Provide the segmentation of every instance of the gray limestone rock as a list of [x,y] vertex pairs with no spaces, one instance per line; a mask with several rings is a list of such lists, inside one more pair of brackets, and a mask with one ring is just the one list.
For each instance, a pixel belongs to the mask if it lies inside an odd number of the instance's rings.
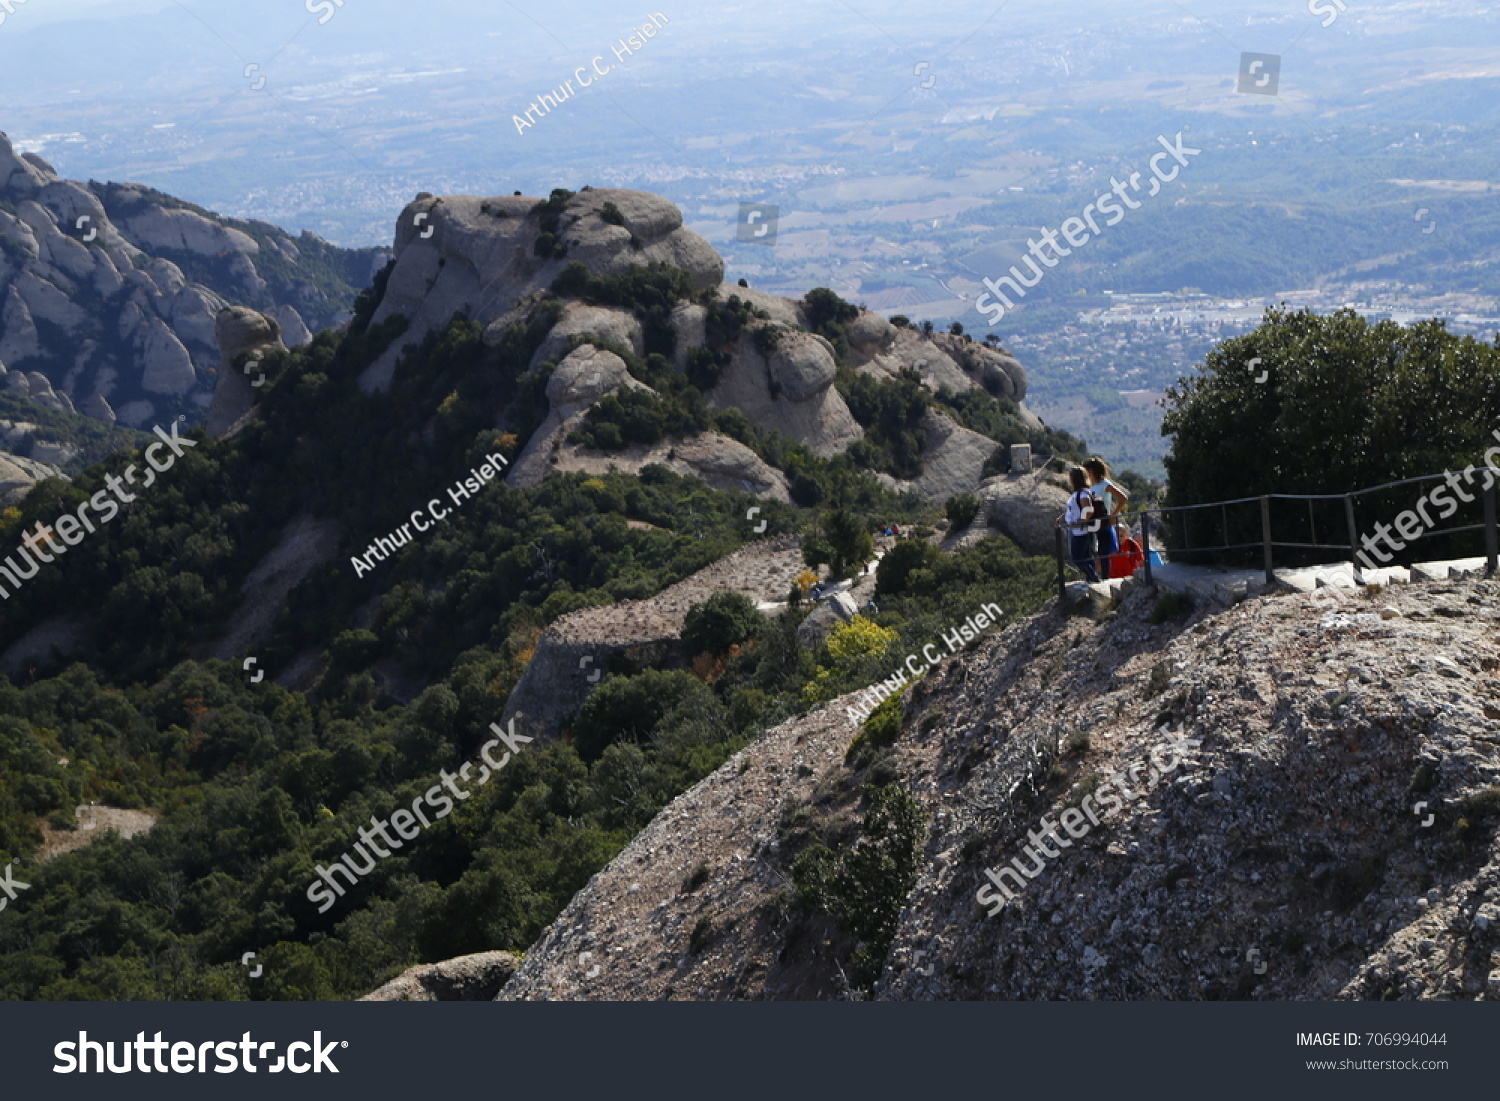
[[[519,304],[548,290],[570,261],[581,263],[593,274],[603,276],[655,262],[669,263],[686,271],[695,286],[707,289],[722,281],[723,262],[709,243],[683,226],[680,211],[666,199],[648,193],[617,189],[588,189],[571,197],[558,215],[554,237],[566,250],[566,256],[537,256],[536,245],[543,232],[536,198],[459,196],[420,199],[407,206],[397,222],[395,260],[374,323],[398,313],[410,321],[406,336],[367,370],[360,383],[369,391],[386,388],[403,349],[446,325],[456,312],[485,328],[510,316]],[[605,218],[604,204],[611,203],[623,225]]]
[[[806,334],[794,334],[789,345],[793,352],[780,360],[781,377],[790,381],[791,391],[774,375],[772,366],[760,353],[748,332],[739,339],[730,362],[711,391],[704,398],[711,408],[738,408],[754,423],[780,432],[804,444],[823,458],[839,453],[864,434],[834,386],[815,387],[833,362],[816,341],[800,339]],[[803,401],[792,400],[791,393],[807,394]]]
[[897,328],[881,315],[863,310],[849,327],[849,341],[851,348],[857,357],[869,358],[883,351],[895,341]]
[[1044,470],[1029,474],[1007,475],[989,479],[980,486],[979,495],[984,502],[989,522],[1018,544],[1026,554],[1051,556],[1054,552],[1054,520],[1065,511],[1069,494],[1065,480]]
[[253,409],[258,399],[258,389],[254,384],[260,372],[247,373],[239,359],[259,351],[285,351],[279,324],[275,319],[245,307],[227,307],[215,318],[221,365],[206,426],[207,433],[214,438],[225,435]]
[[414,967],[359,1000],[373,1002],[492,1001],[519,966],[520,958],[508,952],[492,951]]
[[269,311],[267,315],[276,320],[281,330],[283,341],[288,348],[299,348],[312,342],[313,335],[301,314],[291,305],[281,305]]
[[191,356],[173,331],[159,318],[149,318],[145,339],[141,342],[142,370],[141,387],[149,393],[180,396],[192,390],[196,382]]
[[9,507],[19,503],[27,494],[35,483],[46,478],[66,478],[61,469],[46,462],[21,457],[0,451],[0,506]]
[[[594,336],[627,349],[638,355],[644,354],[644,344],[641,324],[634,315],[626,311],[604,307],[591,306],[576,302],[570,302],[565,305],[562,315],[539,347],[531,362],[532,369],[545,360],[557,361],[567,354],[571,338],[585,335]],[[491,339],[495,325],[485,335]]]
[[780,337],[768,360],[771,376],[785,398],[793,402],[808,402],[824,392],[832,385],[836,372],[835,360],[826,343],[814,335],[799,331],[782,330]]
[[998,445],[992,440],[957,424],[945,413],[929,409],[921,423],[928,436],[922,454],[923,473],[913,481],[896,483],[897,488],[912,489],[928,500],[942,502],[952,495],[974,491],[980,484],[984,465]]

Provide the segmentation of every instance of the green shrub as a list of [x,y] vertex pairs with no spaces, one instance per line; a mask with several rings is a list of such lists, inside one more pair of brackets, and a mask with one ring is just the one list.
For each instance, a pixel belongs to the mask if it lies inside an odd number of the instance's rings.
[[562,212],[574,193],[565,189],[554,189],[547,200],[538,203],[532,210],[532,214],[538,217],[541,231],[533,249],[534,255],[544,258],[565,258],[567,246],[558,239]]
[[945,514],[950,524],[950,533],[957,532],[966,529],[974,520],[982,505],[980,498],[972,493],[963,493],[949,497],[944,506]]
[[913,571],[925,570],[930,578],[946,558],[941,551],[924,540],[902,539],[882,557],[876,571],[878,597],[901,595],[907,592]]
[[690,658],[706,652],[718,657],[756,637],[766,626],[767,620],[749,597],[737,590],[716,593],[703,602],[693,605],[687,613],[681,635],[681,646],[684,654]]
[[1171,619],[1184,617],[1193,611],[1193,603],[1186,594],[1169,590],[1161,595],[1156,601],[1149,618],[1152,625],[1159,625]]
[[864,463],[898,478],[910,480],[920,476],[923,470],[921,458],[927,438],[922,422],[931,404],[930,395],[916,372],[906,367],[893,379],[884,379],[858,374],[848,369],[840,369],[835,382],[851,413],[866,432]]
[[818,844],[806,850],[794,861],[792,875],[798,904],[808,912],[832,916],[844,933],[860,945],[851,957],[850,977],[855,986],[867,989],[878,979],[896,932],[901,911],[918,878],[921,845],[925,834],[925,815],[918,802],[895,785],[871,788],[859,839],[835,851]]
[[814,288],[804,296],[804,308],[810,330],[828,339],[835,349],[836,356],[841,363],[849,352],[848,330],[850,325],[859,315],[859,309],[841,298],[828,288]]
[[604,396],[590,408],[581,425],[569,435],[569,442],[606,450],[620,450],[631,444],[653,445],[668,435],[692,436],[708,427],[709,419],[696,392],[686,399],[680,395],[663,396],[647,389],[625,388]]
[[902,731],[904,717],[901,697],[898,693],[882,701],[862,723],[860,733],[851,744],[844,762],[851,767],[862,767],[873,759],[879,751],[894,745]]
[[849,577],[874,554],[874,539],[858,516],[846,509],[836,509],[823,514],[820,535],[808,537],[803,543],[803,557],[808,566],[815,569],[823,565],[829,565],[830,576],[834,581]]
[[[758,353],[764,358],[769,359],[779,346],[787,330],[775,324],[764,324],[753,330],[753,343]],[[771,383],[772,397],[776,396],[777,386],[773,379]]]
[[701,706],[714,703],[713,692],[689,672],[678,670],[669,671],[649,670],[636,676],[608,678],[590,693],[570,726],[574,745],[586,760],[596,759],[609,746],[622,742],[640,742],[646,740],[672,711],[694,704]]

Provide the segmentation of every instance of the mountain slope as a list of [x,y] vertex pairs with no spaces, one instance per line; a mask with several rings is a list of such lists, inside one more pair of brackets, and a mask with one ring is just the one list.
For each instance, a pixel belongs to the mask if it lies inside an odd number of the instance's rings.
[[[147,454],[127,450],[35,490],[0,518],[0,542],[14,554],[114,485],[134,484],[122,505],[0,602],[0,750],[0,862],[27,861],[86,804],[150,814],[149,834],[99,838],[38,868],[26,906],[0,923],[0,998],[333,998],[365,993],[418,962],[531,944],[574,894],[664,805],[774,723],[819,702],[881,657],[861,644],[887,645],[976,593],[1018,609],[1038,606],[1049,569],[999,539],[946,556],[928,544],[940,503],[907,491],[933,459],[926,419],[939,411],[1042,446],[1064,442],[1028,425],[1016,401],[1021,376],[986,358],[999,398],[949,356],[942,377],[963,395],[900,363],[941,345],[924,334],[887,332],[825,290],[800,302],[739,293],[664,262],[632,265],[629,239],[562,265],[550,282],[527,290],[500,327],[474,302],[416,338],[406,314],[381,309],[402,263],[422,249],[420,232],[357,302],[350,324],[296,348],[277,345],[278,324],[244,306],[213,315],[229,368],[219,376],[216,429],[179,437],[172,463],[143,480]],[[853,649],[800,641],[801,600],[772,620],[752,606],[723,614],[738,633],[722,652],[683,653],[686,605],[723,588],[783,599],[804,571],[797,539],[863,540],[890,522],[913,527],[906,594],[885,602],[894,627],[855,624]],[[560,676],[572,676],[541,737],[418,842],[385,859],[330,909],[308,894],[323,869],[360,844],[359,829],[472,762],[493,727]],[[502,266],[544,243],[546,218],[571,216],[572,197],[524,201]],[[744,372],[761,404],[755,418],[715,400],[718,373]],[[846,411],[837,434],[809,416],[803,441],[787,436],[781,411],[796,405]],[[611,646],[611,627],[645,608],[648,646]],[[614,226],[604,200],[581,192],[578,226]],[[597,648],[592,682],[569,647],[575,626]],[[263,948],[268,982],[251,984],[237,960]],[[361,385],[374,365],[400,347],[386,386]],[[502,478],[528,451],[538,457],[531,478]],[[619,195],[621,216],[662,202]],[[870,346],[894,349],[883,366],[865,361]],[[565,448],[593,469],[558,469]],[[967,489],[980,472],[951,465]]]
[[[840,700],[773,731],[672,804],[578,895],[531,952],[500,998],[820,998],[848,996],[857,946],[846,927],[809,907],[810,850],[821,843],[870,848],[870,804],[890,783],[911,796],[925,816],[909,881],[856,896],[860,906],[888,912],[891,934],[872,992],[894,999],[1482,998],[1500,996],[1492,955],[1500,946],[1500,745],[1493,728],[1500,711],[1500,604],[1492,583],[1474,581],[1390,590],[1336,612],[1301,594],[1258,598],[1184,624],[1147,625],[1151,594],[1140,588],[1104,623],[1049,610],[947,660],[908,694],[892,751],[844,758],[858,733]],[[984,873],[1016,859],[1034,878],[999,876],[1015,897],[1006,904]],[[1090,795],[1094,826],[1080,809],[1063,832],[1058,812]],[[1103,791],[1118,780],[1132,791],[1110,812]],[[1058,859],[1025,854],[1035,830]]]

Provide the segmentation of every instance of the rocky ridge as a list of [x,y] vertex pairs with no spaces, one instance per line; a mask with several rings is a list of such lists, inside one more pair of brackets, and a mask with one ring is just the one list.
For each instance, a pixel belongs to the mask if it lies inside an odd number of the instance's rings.
[[[1500,737],[1500,592],[1493,581],[1466,580],[1377,589],[1334,610],[1319,595],[1281,592],[1151,625],[1152,590],[1136,585],[1114,615],[1091,620],[1054,605],[944,661],[906,696],[902,733],[881,768],[923,805],[928,823],[916,885],[900,904],[899,928],[873,995],[888,999],[1500,998]],[[672,804],[578,895],[532,950],[501,999],[823,998],[851,996],[839,967],[842,934],[792,906],[791,863],[812,830],[847,837],[868,778],[843,763],[856,731],[840,700],[774,730]],[[1179,765],[1053,859],[993,918],[976,898],[989,870],[1021,856],[1030,830],[1113,775],[1126,775],[1169,737],[1190,745]]]
[[453,959],[436,964],[412,967],[359,1001],[372,1002],[491,1001],[498,991],[513,974],[520,961],[508,952],[487,952]]
[[201,414],[209,405],[212,374],[220,365],[214,334],[215,315],[228,304],[259,306],[275,316],[291,345],[307,342],[313,331],[345,321],[354,296],[385,262],[386,250],[343,250],[307,232],[296,238],[267,223],[227,220],[138,185],[82,183],[62,179],[47,161],[32,153],[19,154],[0,132],[0,360],[9,370],[4,384],[19,389],[18,374],[33,399],[108,422],[143,428],[181,412]]
[[[684,271],[693,287],[727,303],[736,296],[762,315],[743,326],[704,401],[709,408],[739,410],[755,425],[785,434],[824,458],[839,454],[865,435],[834,384],[838,363],[835,347],[812,326],[807,303],[723,283],[724,262],[707,242],[684,226],[680,210],[660,196],[631,190],[586,188],[545,201],[525,196],[417,196],[397,220],[394,260],[371,324],[399,316],[408,320],[406,332],[362,375],[361,386],[372,391],[388,387],[401,356],[460,314],[481,327],[491,344],[547,297],[569,264],[577,263],[598,278],[659,261]],[[531,371],[552,370],[547,387],[550,413],[508,475],[512,486],[535,485],[553,471],[636,471],[656,461],[714,485],[786,500],[786,480],[743,445],[715,434],[606,453],[567,443],[569,436],[596,401],[624,389],[643,389],[619,356],[645,354],[643,322],[630,311],[562,298],[561,312],[532,358]],[[863,310],[850,324],[849,364],[862,373],[885,378],[913,369],[932,390],[983,388],[1016,404],[1024,424],[1042,425],[1023,405],[1027,384],[1024,368],[1006,351],[950,334],[929,335],[895,326],[880,316]],[[928,417],[924,477],[888,485],[938,498],[975,488],[994,443],[934,410]],[[675,367],[686,371],[693,353],[708,344],[708,308],[699,301],[684,301],[670,315]]]

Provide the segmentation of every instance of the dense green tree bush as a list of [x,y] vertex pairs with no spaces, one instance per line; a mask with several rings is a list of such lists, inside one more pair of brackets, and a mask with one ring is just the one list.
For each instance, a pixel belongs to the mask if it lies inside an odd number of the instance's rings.
[[806,911],[835,918],[841,930],[859,945],[852,957],[850,979],[855,986],[868,989],[879,976],[898,927],[900,914],[918,878],[920,849],[926,830],[926,819],[919,803],[896,785],[888,785],[871,789],[859,836],[836,850],[818,844],[801,853],[792,867],[797,900]]
[[713,595],[703,602],[692,606],[686,615],[681,637],[682,652],[689,658],[705,653],[718,657],[756,637],[765,627],[767,621],[750,598],[738,591],[725,591]]
[[804,298],[804,309],[809,329],[823,336],[834,345],[837,358],[841,363],[850,351],[848,336],[849,326],[859,315],[859,309],[827,288],[813,288]]
[[803,547],[804,561],[812,568],[828,565],[831,580],[840,580],[848,577],[874,555],[874,540],[861,517],[846,509],[835,509],[824,514],[820,533],[806,538]]
[[636,676],[609,678],[590,694],[571,726],[574,744],[586,760],[597,759],[606,747],[621,742],[643,742],[669,714],[696,704],[702,706],[713,700],[713,694],[701,681],[684,671],[649,670]]
[[[1328,316],[1272,309],[1254,332],[1226,341],[1190,376],[1168,390],[1162,432],[1174,438],[1167,458],[1169,507],[1278,493],[1297,494],[1344,493],[1407,477],[1480,466],[1500,418],[1500,347],[1448,332],[1438,319],[1403,327],[1391,321],[1370,322],[1349,309]],[[1348,541],[1341,501],[1317,505],[1310,521],[1301,503],[1276,503],[1273,515],[1273,537],[1290,542],[1310,542],[1315,522],[1322,542]],[[1226,530],[1222,516],[1188,516],[1185,530],[1195,545],[1257,541],[1260,537],[1259,507],[1231,509]],[[1424,489],[1411,486],[1359,501],[1358,524],[1369,524],[1409,507]],[[1167,527],[1168,536],[1180,541],[1184,521],[1178,516]]]
[[945,517],[949,520],[951,532],[958,532],[968,527],[974,520],[982,505],[980,498],[971,492],[950,496],[944,504]]
[[886,472],[897,478],[914,479],[922,473],[921,455],[926,443],[926,430],[920,425],[933,399],[916,372],[905,368],[896,379],[879,379],[844,369],[839,372],[837,385],[855,419],[865,429],[866,437],[850,448],[850,456],[862,465]]

